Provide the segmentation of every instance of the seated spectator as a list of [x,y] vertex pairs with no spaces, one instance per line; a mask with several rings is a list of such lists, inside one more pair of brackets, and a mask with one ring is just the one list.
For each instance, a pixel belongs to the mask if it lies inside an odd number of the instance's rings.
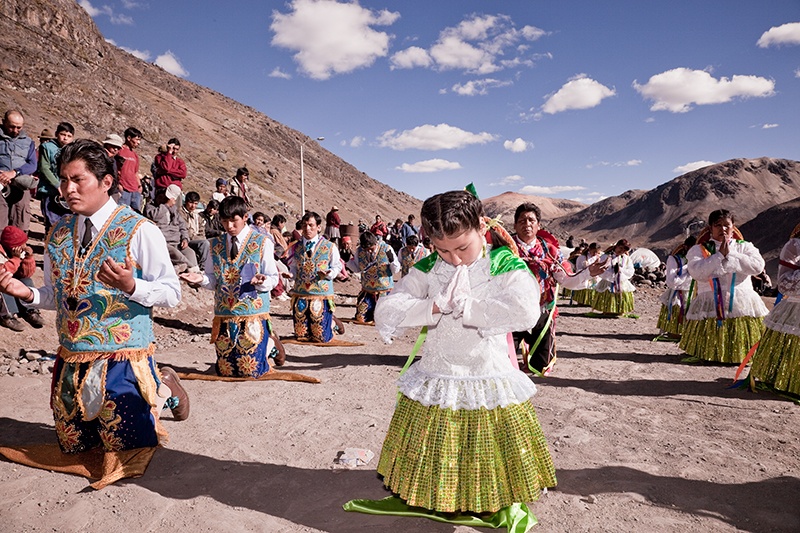
[[375,222],[372,226],[369,231],[381,240],[385,239],[389,233],[387,226],[383,221],[381,215],[376,215]]
[[200,195],[194,191],[186,193],[183,206],[179,209],[187,228],[189,241],[188,246],[196,253],[198,265],[205,265],[206,260],[210,251],[210,244],[206,237],[205,230],[205,220],[197,210],[200,199]]
[[216,180],[216,191],[212,195],[212,199],[221,202],[224,198],[228,196],[228,181],[224,178],[220,178]]
[[204,210],[200,215],[204,220],[205,226],[205,236],[207,240],[221,235],[226,232],[219,217],[219,210],[220,202],[212,198],[207,204]]
[[252,225],[254,230],[262,234],[267,235],[269,234],[269,229],[266,225],[267,217],[263,212],[257,211],[252,214],[253,225]]
[[[11,273],[16,278],[29,287],[34,286],[31,277],[35,273],[36,266],[32,249],[27,243],[27,235],[20,229],[14,226],[6,226],[0,234],[0,268]],[[21,318],[35,328],[43,328],[44,322],[38,309],[30,308],[19,299],[3,293],[0,302],[0,325],[18,332],[23,331],[24,327],[18,318]]]
[[177,200],[182,194],[179,186],[172,184],[164,191],[157,194],[154,202],[146,206],[144,214],[158,226],[165,238],[172,262],[178,272],[190,271],[199,273],[196,254],[189,246],[189,237],[187,228],[183,218],[178,211]]

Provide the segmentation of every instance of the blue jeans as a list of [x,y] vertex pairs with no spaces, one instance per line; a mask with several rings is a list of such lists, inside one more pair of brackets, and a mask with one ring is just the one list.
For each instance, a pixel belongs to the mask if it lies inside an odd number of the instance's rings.
[[123,189],[121,189],[120,204],[127,205],[136,211],[141,213],[142,203],[142,194],[137,191],[130,192]]

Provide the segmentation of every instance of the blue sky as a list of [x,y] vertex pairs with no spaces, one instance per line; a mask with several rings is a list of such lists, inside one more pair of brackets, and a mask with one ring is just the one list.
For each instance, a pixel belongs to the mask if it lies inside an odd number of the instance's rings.
[[[800,1],[788,0],[569,1],[365,0],[358,3],[321,0],[207,2],[202,0],[82,0],[77,2],[91,15],[108,41],[177,75],[236,99],[311,137],[324,136],[323,146],[374,178],[422,199],[473,182],[483,198],[509,190],[590,202],[632,189],[650,189],[692,169],[738,157],[800,158]],[[185,139],[192,132],[174,132]]]

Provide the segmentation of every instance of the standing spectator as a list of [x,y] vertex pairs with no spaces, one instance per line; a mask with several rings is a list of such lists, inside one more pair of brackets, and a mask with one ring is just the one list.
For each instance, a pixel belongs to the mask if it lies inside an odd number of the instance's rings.
[[187,270],[194,273],[199,273],[196,255],[192,249],[188,247],[189,241],[188,231],[183,218],[178,212],[177,201],[181,193],[180,189],[175,185],[171,185],[164,192],[157,195],[153,203],[146,206],[146,216],[155,222],[161,231],[166,241],[171,261],[179,273]]
[[153,175],[156,194],[161,191],[166,189],[169,185],[175,184],[182,189],[182,181],[187,175],[186,163],[178,156],[181,146],[180,141],[176,138],[172,138],[167,142],[165,151],[159,150],[159,154],[155,156],[153,167]]
[[[31,247],[27,244],[27,235],[20,229],[14,226],[7,226],[0,234],[0,270],[11,273],[13,277],[29,287],[34,286],[31,277],[37,268]],[[44,322],[38,309],[28,307],[22,300],[3,293],[1,303],[3,307],[0,318],[0,325],[16,331],[21,331],[25,328],[17,318],[21,318],[37,329],[43,327]]]
[[407,246],[407,238],[412,235],[418,236],[419,231],[418,227],[414,225],[415,215],[409,214],[406,222],[402,224],[401,232],[402,246]]
[[205,235],[205,220],[197,210],[200,199],[199,193],[193,191],[186,193],[183,206],[179,209],[186,225],[189,239],[188,245],[195,253],[197,257],[198,266],[205,265],[210,251],[210,244]]
[[375,218],[375,222],[372,226],[369,231],[377,237],[382,240],[387,236],[389,232],[385,222],[383,222],[381,215],[377,214]]
[[72,142],[74,135],[74,127],[69,122],[60,122],[56,129],[55,137],[42,143],[39,149],[38,168],[39,182],[36,197],[40,199],[45,231],[46,234],[53,223],[57,221],[67,212],[58,204],[60,180],[57,175],[56,158],[59,151],[66,145]]
[[228,196],[228,181],[223,178],[218,178],[216,181],[216,191],[212,195],[212,199],[213,199],[221,203],[224,198]]
[[338,246],[340,242],[340,230],[341,220],[338,211],[338,207],[334,205],[326,216],[326,226],[324,236],[329,240]]
[[401,235],[401,231],[403,224],[402,219],[397,218],[393,224],[389,227],[389,233],[387,241],[392,248],[397,254],[403,245]]
[[362,218],[358,218],[358,228],[359,234],[363,233],[363,232],[367,231],[368,228],[366,223]]
[[238,196],[245,200],[248,209],[252,209],[252,204],[248,196],[249,190],[249,170],[245,167],[241,167],[237,169],[236,174],[229,184],[230,188],[230,195]]
[[275,251],[276,259],[284,257],[288,249],[288,244],[283,234],[286,222],[286,217],[280,214],[276,214],[272,218],[269,231],[273,238],[275,245]]
[[142,188],[141,181],[142,177],[139,173],[139,156],[135,151],[138,147],[142,139],[142,135],[141,131],[134,127],[128,127],[124,133],[125,141],[118,154],[122,158],[123,162],[118,170],[119,176],[119,184],[121,188],[120,203],[124,205],[128,205],[138,212],[142,212]]
[[205,233],[205,237],[209,240],[222,234],[226,231],[225,230],[221,223],[219,216],[219,208],[220,202],[212,198],[207,204],[200,216],[204,219]]
[[24,116],[18,110],[8,110],[4,115],[0,132],[0,187],[3,191],[0,195],[0,231],[8,225],[16,226],[27,233],[30,223],[30,195],[29,190],[34,184],[36,180],[32,175],[37,169],[35,146],[34,141],[22,130],[24,123]]
[[571,234],[566,241],[565,246],[568,248],[573,249],[575,248],[574,243],[574,238]]

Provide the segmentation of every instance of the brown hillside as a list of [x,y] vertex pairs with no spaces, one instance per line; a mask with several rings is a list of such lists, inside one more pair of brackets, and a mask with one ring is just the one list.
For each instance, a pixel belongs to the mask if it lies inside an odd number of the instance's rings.
[[107,43],[87,13],[72,0],[5,0],[0,3],[0,105],[4,109],[19,108],[26,117],[25,129],[34,139],[44,127],[53,128],[64,119],[76,125],[76,136],[103,139],[108,132],[120,133],[131,124],[145,133],[140,149],[142,172],[147,173],[158,146],[174,135],[180,139],[189,174],[183,190],[197,190],[205,201],[211,194],[215,178],[232,176],[237,167],[245,165],[250,169],[256,207],[269,213],[284,212],[290,220],[300,212],[300,142],[309,141],[305,147],[306,207],[324,214],[336,203],[345,223],[362,217],[371,220],[379,212],[387,219],[419,211],[420,201],[376,181],[321,147],[317,142],[259,112],[211,90],[172,75]]
[[[703,168],[678,177],[650,191],[629,191],[617,197],[604,200],[574,214],[559,218],[553,224],[554,229],[592,240],[608,243],[620,238],[628,238],[634,246],[645,246],[663,255],[687,236],[686,230],[689,225],[693,233],[698,232],[711,211],[722,208],[732,210],[739,226],[752,219],[765,210],[800,196],[800,162],[763,157],[758,159],[735,159]],[[770,226],[755,229],[745,237],[754,241],[772,231]]]
[[750,241],[759,249],[767,263],[766,268],[768,274],[776,281],[780,252],[783,246],[787,242],[792,231],[800,221],[800,197],[796,199],[777,205],[762,212],[751,220],[739,226],[744,238]]
[[546,223],[552,220],[575,212],[585,208],[585,204],[571,200],[522,194],[513,192],[505,192],[499,195],[482,200],[486,214],[493,218],[500,216],[506,228],[512,228],[514,212],[519,205],[526,202],[532,202],[540,208],[542,220]]

